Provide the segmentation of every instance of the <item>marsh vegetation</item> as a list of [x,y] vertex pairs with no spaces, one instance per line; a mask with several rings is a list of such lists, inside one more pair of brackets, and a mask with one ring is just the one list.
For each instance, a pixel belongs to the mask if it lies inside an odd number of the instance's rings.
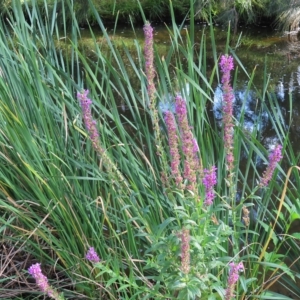
[[[94,24],[101,28],[101,41],[96,37],[92,27],[87,27],[92,43],[87,47],[81,40],[81,29],[75,11],[78,3],[54,1],[52,8],[27,1],[23,5],[18,1],[8,10],[0,25],[0,125],[0,196],[1,268],[0,297],[7,299],[95,299],[287,299],[298,299],[300,295],[299,235],[294,226],[300,220],[300,201],[299,152],[291,142],[290,133],[295,121],[292,114],[293,94],[289,94],[290,111],[283,116],[274,88],[270,88],[270,78],[266,71],[261,79],[263,88],[257,89],[255,85],[255,67],[249,74],[231,44],[231,31],[229,26],[223,50],[217,49],[212,22],[195,47],[195,7],[193,1],[189,2],[189,26],[184,29],[185,21],[178,25],[171,4],[169,10],[171,21],[168,28],[170,43],[163,54],[156,49],[151,25],[146,19],[140,6],[139,11],[145,25],[143,41],[136,39],[129,49],[125,42],[121,46],[107,31],[95,5],[89,0],[89,9]],[[236,88],[240,71],[248,80],[242,94]],[[268,119],[272,139],[266,140],[262,120]],[[249,113],[248,105],[256,113],[250,128],[245,126]],[[211,62],[207,62],[207,34],[210,39]],[[212,111],[220,113],[213,116]]]

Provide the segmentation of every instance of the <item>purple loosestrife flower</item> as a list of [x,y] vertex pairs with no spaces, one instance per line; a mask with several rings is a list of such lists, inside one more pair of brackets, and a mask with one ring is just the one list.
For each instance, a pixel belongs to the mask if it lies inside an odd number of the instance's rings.
[[189,229],[187,229],[183,228],[181,234],[181,270],[184,274],[188,274],[190,270],[190,233]]
[[227,167],[230,172],[233,170],[234,157],[233,156],[233,134],[234,128],[233,130],[234,125],[233,120],[233,107],[234,95],[233,90],[230,84],[230,72],[234,69],[233,58],[227,55],[222,55],[220,61],[220,66],[222,74],[222,78],[221,81],[223,85],[223,97],[224,101],[223,106],[223,113],[224,135],[224,145],[226,152]]
[[194,137],[193,140],[193,152],[195,153],[199,152],[199,147],[196,139]]
[[145,71],[148,83],[148,94],[150,103],[150,107],[154,108],[155,92],[156,90],[154,82],[155,72],[154,63],[153,42],[153,29],[151,25],[147,22],[143,27],[145,38],[144,55],[145,53]]
[[273,151],[272,150],[269,156],[269,164],[263,174],[263,176],[260,182],[259,186],[262,187],[267,186],[272,177],[274,171],[277,163],[282,159],[282,146],[278,144],[279,145],[276,145]]
[[226,300],[231,300],[234,296],[234,291],[235,285],[239,278],[239,272],[244,270],[244,267],[242,262],[236,264],[233,262],[229,263],[230,269],[228,280],[228,285],[226,290],[225,299]]
[[94,249],[93,247],[90,247],[85,257],[86,257],[86,259],[93,263],[97,263],[100,262],[100,259],[98,255]]
[[169,145],[171,158],[171,172],[173,177],[174,177],[176,184],[179,188],[181,188],[182,178],[179,168],[180,164],[180,156],[178,148],[178,138],[177,134],[176,125],[174,114],[170,111],[166,111],[164,116],[167,128]]
[[113,177],[117,176],[119,181],[127,190],[127,185],[123,176],[121,172],[117,168],[113,161],[111,160],[106,151],[101,145],[99,137],[99,134],[97,129],[96,122],[92,117],[91,110],[92,100],[87,97],[89,90],[84,90],[80,93],[79,91],[77,94],[78,99],[79,99],[82,110],[84,123],[87,130],[90,138],[94,149],[101,158],[106,169],[109,174]]
[[41,268],[40,263],[38,263],[31,265],[31,266],[28,270],[29,274],[36,280],[36,283],[41,291],[48,294],[47,295],[51,298],[56,299],[60,299],[60,297],[58,293],[49,285],[47,277],[43,274]]
[[145,22],[147,23],[143,26],[145,38],[144,52],[145,58],[145,70],[147,81],[147,90],[149,101],[148,105],[149,107],[149,111],[156,140],[156,146],[157,150],[156,152],[157,156],[159,156],[162,163],[162,168],[161,177],[163,184],[167,183],[167,177],[165,173],[168,168],[168,164],[165,152],[162,145],[161,132],[160,134],[159,117],[158,112],[156,106],[156,94],[155,96],[156,91],[154,79],[155,77],[154,54],[153,43],[153,29],[149,22]]
[[83,90],[80,94],[80,92],[77,93],[77,97],[80,102],[80,103],[82,110],[84,123],[87,130],[93,146],[96,151],[100,154],[103,154],[104,150],[102,148],[99,143],[99,134],[96,125],[96,121],[92,119],[91,109],[92,101],[91,99],[87,97],[89,90]]
[[181,134],[182,150],[185,156],[184,167],[184,179],[188,179],[189,183],[187,187],[190,191],[196,192],[196,186],[195,186],[197,178],[197,171],[199,167],[199,161],[197,157],[194,137],[188,122],[187,112],[185,100],[178,94],[175,98],[175,111],[177,116],[178,124],[179,129]]
[[204,186],[205,186],[205,199],[204,204],[208,206],[212,204],[215,196],[214,191],[214,186],[217,182],[216,172],[217,168],[214,166],[210,168],[212,169],[204,169],[204,176],[202,181]]

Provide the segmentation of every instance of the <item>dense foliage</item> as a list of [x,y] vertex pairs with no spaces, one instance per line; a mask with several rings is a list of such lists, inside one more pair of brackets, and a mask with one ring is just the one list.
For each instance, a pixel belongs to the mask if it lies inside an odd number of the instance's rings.
[[[236,28],[239,23],[256,24],[263,22],[274,26],[278,24],[281,29],[290,30],[294,30],[298,28],[300,19],[300,0],[229,0],[225,1],[221,0],[193,0],[193,9],[195,17],[209,22],[210,15],[216,21],[226,24],[231,20],[232,28]],[[141,6],[147,19],[154,21],[170,21],[171,17],[170,10],[170,0],[92,0],[93,5],[104,21],[115,22],[116,18],[123,22],[141,22],[143,19],[139,9]],[[45,0],[27,0],[21,1],[24,11],[26,6],[35,3],[39,6],[43,17],[55,10],[57,17],[60,22],[71,22],[72,16],[66,9],[65,20],[62,19],[63,13],[64,1],[60,0]],[[85,0],[73,0],[72,5],[74,13],[79,24],[86,25],[87,19],[89,23],[97,23],[94,17],[93,11]],[[190,7],[190,0],[173,0],[171,3],[178,20],[182,20],[189,11]],[[15,0],[2,0],[0,3],[0,13],[4,14],[13,7]]]
[[299,27],[300,17],[300,1],[288,0],[226,0],[228,1],[211,0],[207,1],[203,0],[197,0],[195,3],[195,7],[198,17],[208,20],[211,13],[214,17],[214,20],[225,23],[229,21],[232,23],[234,28],[236,28],[240,22],[250,24],[268,23],[272,26],[277,26],[285,30],[295,30]]
[[[170,6],[171,24],[169,28],[170,44],[163,56],[156,53],[152,26],[144,19],[144,43],[136,39],[131,48],[117,46],[115,34],[109,35],[95,6],[90,1],[89,8],[103,35],[101,39],[95,37],[93,29],[89,28],[93,47],[86,48],[81,42],[81,31],[75,13],[75,3],[54,1],[51,11],[47,4],[42,9],[33,2],[22,6],[18,1],[0,22],[0,165],[0,248],[1,270],[0,295],[7,299],[30,299],[48,297],[55,299],[257,299],[300,297],[299,233],[290,231],[292,224],[300,219],[300,178],[297,165],[300,154],[292,148],[289,138],[289,129],[292,123],[292,105],[287,125],[274,94],[268,91],[269,78],[265,73],[262,91],[253,86],[254,71],[248,75],[230,45],[230,27],[225,48],[219,54],[215,46],[213,25],[209,27],[195,47],[194,2],[190,1],[189,27],[184,29],[175,21],[174,10]],[[245,71],[248,81],[239,113],[234,115],[235,85],[239,70]],[[255,99],[255,118],[250,129],[246,124],[246,99]],[[205,35],[209,34],[213,50],[213,65],[207,66]],[[271,138],[266,141],[262,124],[264,118],[269,119]],[[277,294],[274,285],[286,286],[287,296]],[[67,36],[67,19],[72,26]],[[61,13],[62,18],[58,20],[56,12]],[[212,116],[212,110],[221,117]]]

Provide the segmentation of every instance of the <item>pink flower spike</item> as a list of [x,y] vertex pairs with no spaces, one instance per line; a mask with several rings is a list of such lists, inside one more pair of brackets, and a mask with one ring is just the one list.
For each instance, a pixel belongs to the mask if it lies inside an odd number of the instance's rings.
[[188,274],[190,270],[190,233],[189,229],[183,228],[181,234],[180,233],[181,239],[181,270],[184,274]]
[[93,247],[90,247],[85,257],[86,257],[86,259],[93,263],[97,263],[100,262],[100,259],[98,255],[94,249]]
[[216,185],[217,181],[216,170],[218,169],[214,166],[210,168],[212,169],[204,169],[204,177],[202,181],[204,186],[205,186],[205,199],[204,204],[208,206],[212,204],[215,196],[214,191],[214,185]]
[[168,133],[168,137],[171,160],[171,171],[172,175],[175,180],[177,186],[180,188],[183,180],[180,170],[180,156],[178,148],[178,137],[177,133],[175,117],[174,114],[170,111],[166,111],[164,117],[165,120]]
[[278,144],[279,145],[276,145],[273,151],[272,150],[269,156],[269,164],[263,174],[263,176],[260,182],[259,186],[262,187],[267,186],[272,177],[273,174],[276,167],[276,165],[282,158],[282,146]]
[[230,72],[234,69],[233,58],[227,55],[222,55],[219,64],[221,69],[222,75],[221,81],[223,86],[222,85],[223,91],[223,113],[224,135],[224,145],[226,152],[226,156],[227,168],[230,173],[233,169],[234,165],[233,146],[233,135],[234,131],[233,112],[234,93],[230,83]]
[[47,277],[43,274],[41,269],[41,265],[40,263],[36,263],[36,264],[31,265],[29,269],[28,270],[29,274],[36,280],[36,283],[40,290],[45,293],[51,298],[59,300],[60,299],[59,296],[58,292],[56,291],[49,285]]
[[46,276],[42,273],[40,265],[42,265],[39,263],[38,263],[31,265],[31,266],[28,270],[29,274],[34,278],[41,291],[46,292],[49,288],[48,280]]
[[184,164],[184,168],[183,177],[188,180],[187,190],[188,189],[192,191],[196,193],[196,186],[197,174],[199,170],[199,161],[196,150],[195,141],[191,128],[189,125],[187,113],[186,102],[179,93],[175,98],[175,111],[177,118],[178,122],[178,126],[182,143],[182,151],[185,157]]
[[196,139],[194,137],[193,142],[193,152],[195,153],[199,152],[199,147]]
[[220,61],[220,66],[221,70],[223,73],[227,73],[234,69],[233,57],[231,56],[226,55],[222,55]]
[[234,296],[234,291],[235,285],[239,278],[239,273],[240,271],[244,271],[244,267],[242,262],[241,262],[237,264],[233,262],[232,262],[229,264],[230,268],[228,280],[228,285],[226,290],[225,299],[226,300],[231,300]]
[[87,96],[89,92],[89,90],[83,90],[80,94],[80,92],[77,93],[77,97],[80,103],[82,109],[82,113],[85,126],[88,132],[90,138],[92,142],[94,148],[101,153],[102,149],[100,149],[99,144],[99,135],[95,119],[94,121],[92,115],[91,110],[92,100]]
[[155,74],[154,59],[153,38],[153,29],[151,25],[147,22],[143,27],[145,39],[144,53],[145,55],[145,71],[148,83],[148,94],[150,103],[150,107],[152,106],[155,99],[155,92],[156,90],[154,80]]

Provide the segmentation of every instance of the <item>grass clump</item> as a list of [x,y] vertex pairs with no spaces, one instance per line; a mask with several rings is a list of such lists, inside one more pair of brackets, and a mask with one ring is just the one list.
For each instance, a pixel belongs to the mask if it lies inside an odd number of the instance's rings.
[[[190,23],[184,39],[174,17],[169,28],[171,45],[164,57],[157,55],[150,24],[145,21],[146,45],[135,43],[136,60],[124,45],[123,57],[108,35],[95,7],[89,4],[110,50],[103,53],[91,28],[94,55],[91,59],[83,49],[79,49],[80,31],[76,18],[72,18],[72,31],[68,38],[59,30],[54,12],[43,20],[37,5],[26,6],[28,19],[23,15],[20,4],[16,4],[7,21],[1,20],[1,69],[0,86],[1,115],[0,156],[2,167],[0,177],[0,195],[2,264],[5,268],[0,290],[7,299],[17,294],[24,299],[46,295],[54,299],[231,299],[265,298],[277,295],[271,288],[276,281],[286,285],[292,295],[300,295],[295,279],[299,274],[297,235],[289,232],[292,222],[300,218],[299,201],[296,191],[299,186],[299,176],[295,166],[286,174],[287,160],[294,166],[298,158],[291,146],[276,99],[267,92],[268,80],[266,75],[263,91],[254,91],[260,100],[258,115],[251,131],[244,129],[245,106],[237,117],[233,114],[234,90],[238,68],[244,68],[227,43],[223,53],[217,53],[212,27],[210,31],[213,50],[214,66],[207,68],[205,39],[194,49],[193,5],[191,0]],[[267,113],[272,124],[274,144],[266,151],[259,128],[263,113]],[[223,105],[222,126],[218,127],[210,111],[218,101],[216,97],[218,83],[221,87]],[[67,57],[57,46],[56,40],[69,44]],[[249,83],[245,95],[252,93],[254,73],[249,75]],[[257,163],[260,159],[268,164],[262,171]],[[72,3],[68,2],[64,9],[72,9]],[[285,165],[279,167],[282,156]],[[125,67],[124,58],[131,65]]]

